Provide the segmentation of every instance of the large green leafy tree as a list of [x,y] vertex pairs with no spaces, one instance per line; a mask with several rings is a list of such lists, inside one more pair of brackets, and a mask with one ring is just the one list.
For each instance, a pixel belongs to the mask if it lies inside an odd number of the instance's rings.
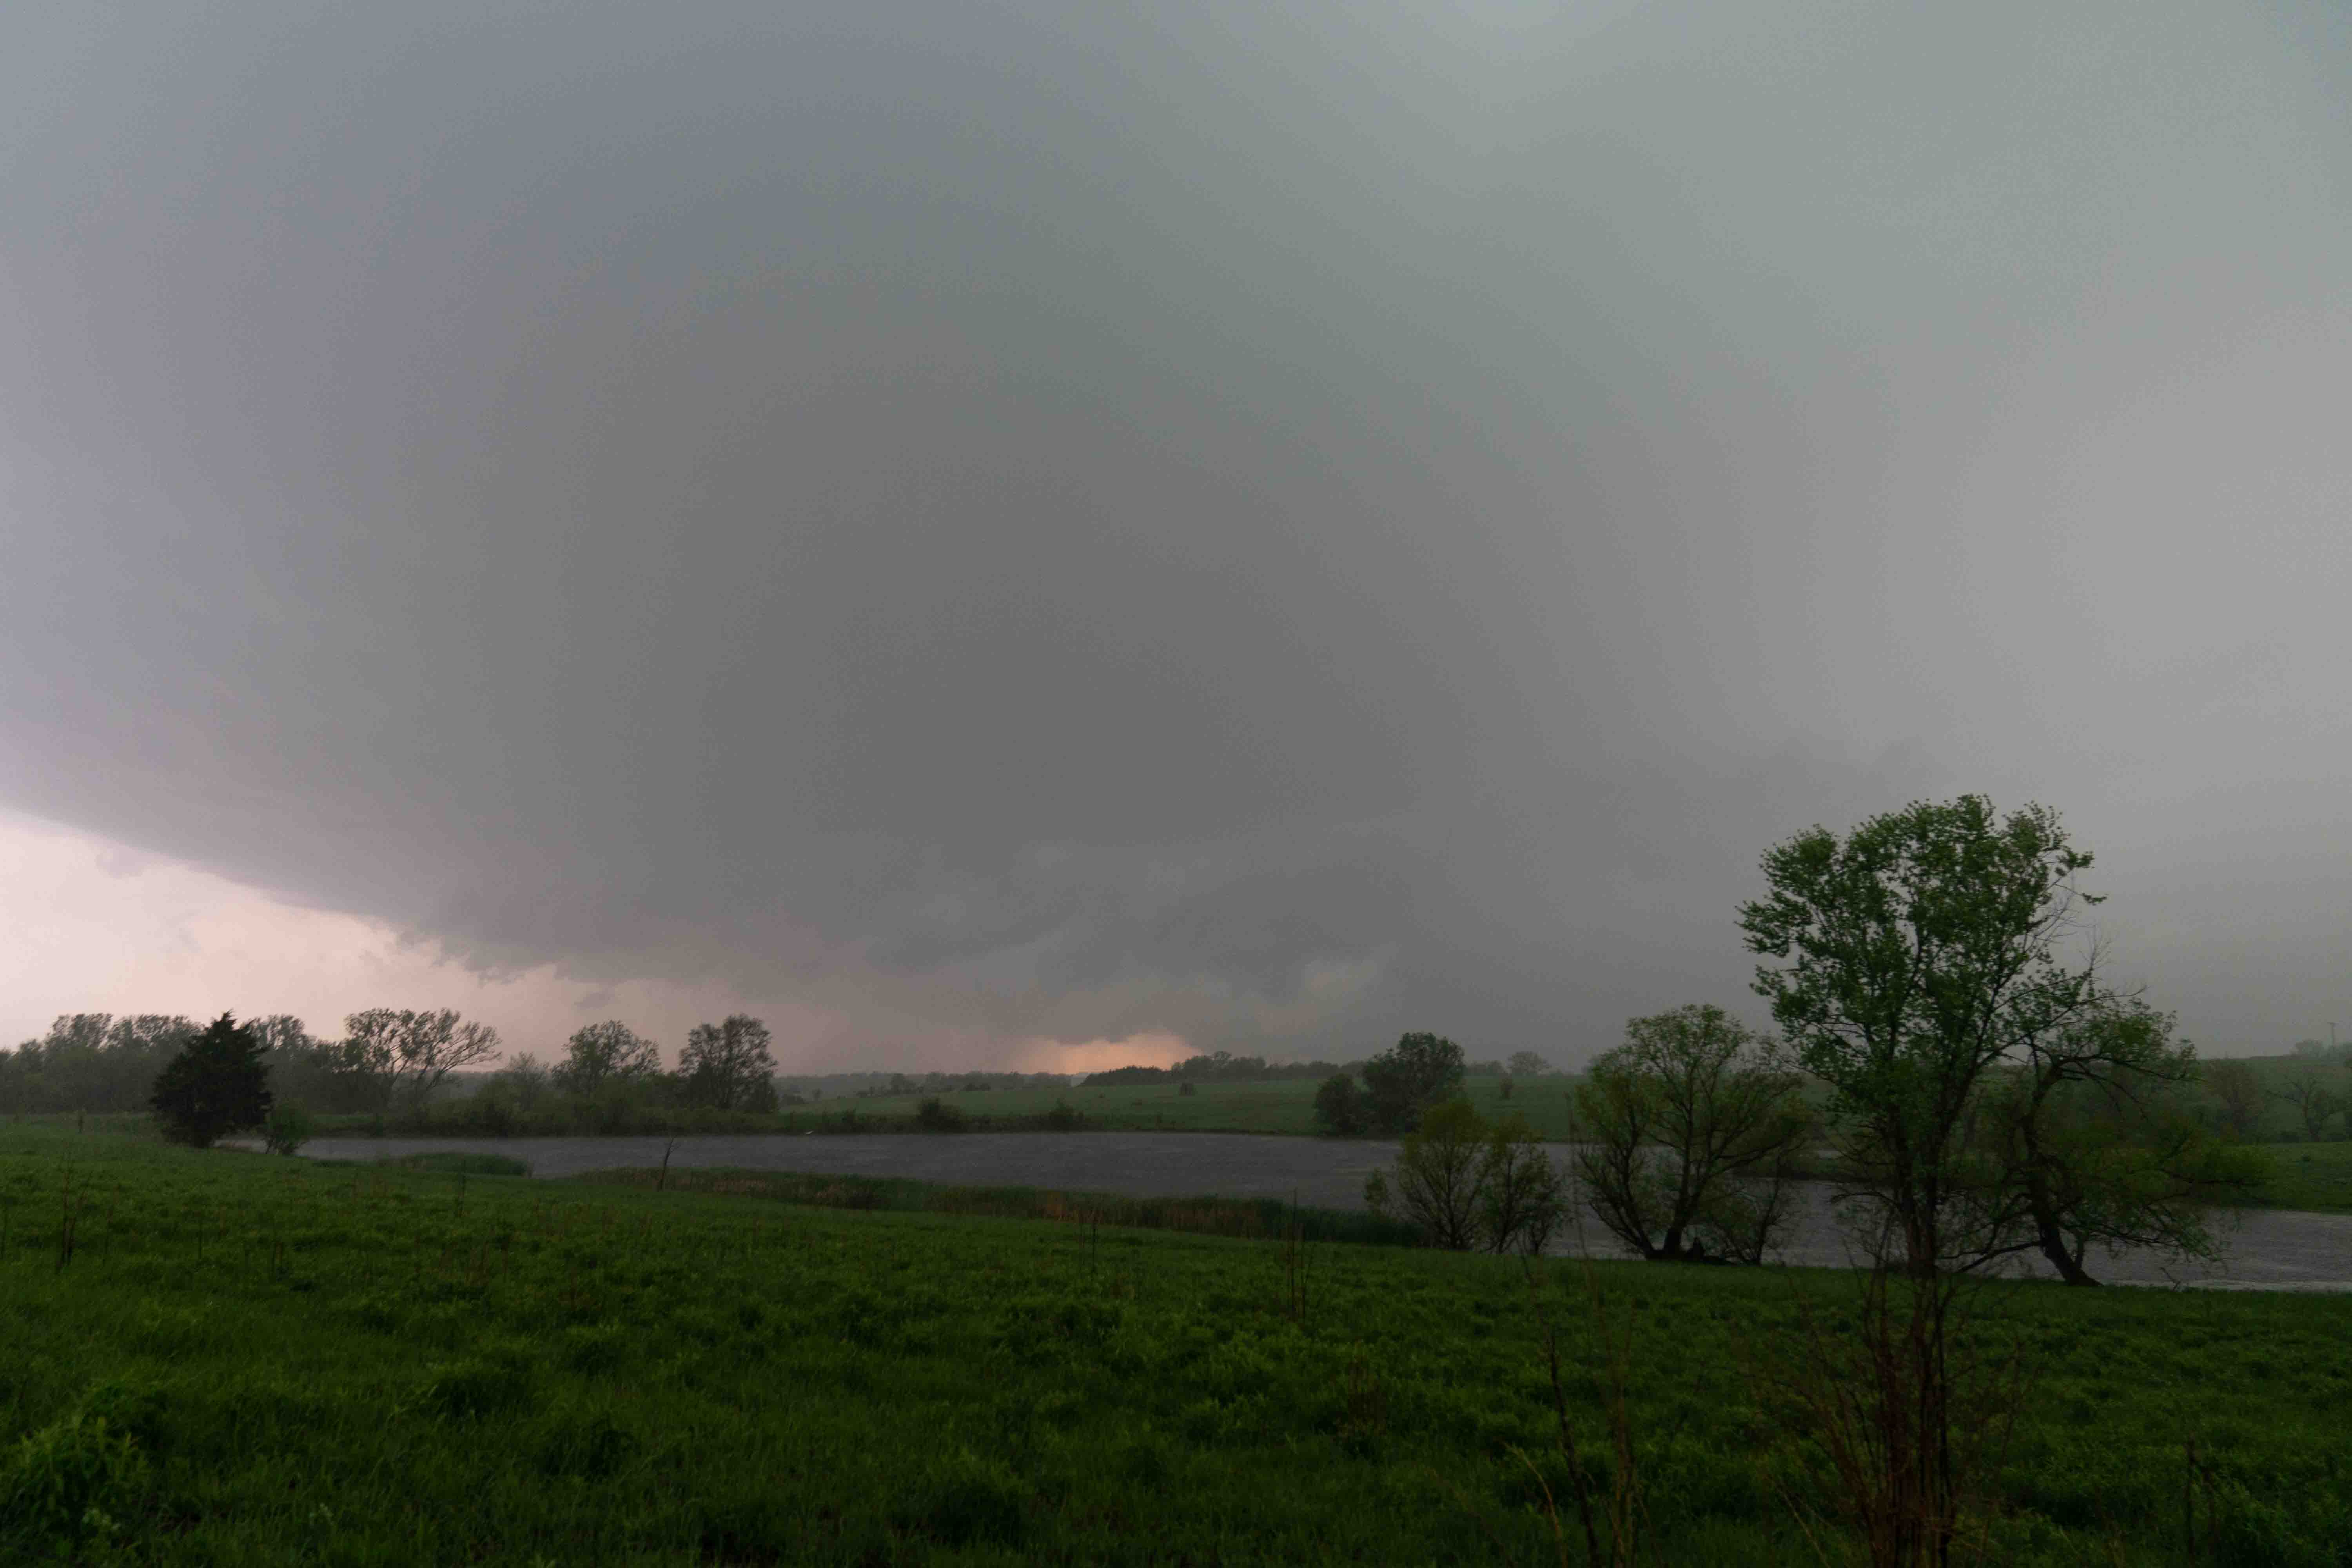
[[150,1102],[167,1138],[200,1148],[208,1147],[228,1133],[260,1127],[273,1107],[268,1069],[261,1058],[265,1047],[256,1034],[225,1013],[166,1064],[155,1081]]
[[747,1015],[733,1015],[718,1025],[697,1025],[689,1033],[677,1074],[682,1094],[688,1103],[721,1110],[773,1110],[776,1104],[772,1076],[776,1065],[770,1050],[771,1032],[761,1020]]
[[336,1048],[337,1070],[351,1080],[363,1084],[378,1114],[390,1110],[404,1089],[412,1103],[421,1108],[451,1074],[496,1057],[500,1044],[495,1027],[465,1021],[454,1009],[423,1011],[374,1008],[346,1016],[346,1037]]
[[2002,817],[1982,795],[1917,804],[1866,820],[1843,837],[1818,826],[1771,848],[1761,863],[1770,891],[1739,911],[1749,950],[1782,963],[1759,965],[1754,982],[1805,1068],[1825,1081],[1857,1194],[1876,1206],[1881,1247],[1921,1274],[1980,1259],[1994,1238],[1971,1225],[1970,1194],[1986,1189],[1971,1113],[1997,1068],[2032,1038],[2047,1038],[2095,1006],[2101,994],[2088,957],[2074,962],[2063,949],[2090,898],[2075,883],[2093,858],[2072,845],[2055,812],[2032,804]]
[[555,1085],[568,1093],[590,1094],[611,1083],[636,1083],[648,1080],[661,1071],[657,1047],[621,1021],[612,1020],[583,1026],[570,1037],[564,1058],[551,1071]]
[[2152,1245],[2194,1257],[2211,1253],[2211,1239],[2198,1222],[2199,1204],[2252,1179],[2199,1133],[2183,1098],[2197,1071],[2193,1050],[2171,1041],[2169,1019],[2104,983],[2081,911],[2098,901],[2076,884],[2093,857],[2072,844],[2055,813],[2033,804],[2001,816],[1983,796],[1965,795],[1946,803],[1919,803],[1865,821],[1843,838],[1818,826],[1772,848],[1762,861],[1769,894],[1741,908],[1749,950],[1781,963],[1759,965],[1755,982],[1805,1068],[1825,1082],[1848,1180],[1846,1194],[1872,1209],[1880,1256],[1923,1276],[2036,1249],[2067,1279],[2089,1284],[2083,1259],[2090,1246]]

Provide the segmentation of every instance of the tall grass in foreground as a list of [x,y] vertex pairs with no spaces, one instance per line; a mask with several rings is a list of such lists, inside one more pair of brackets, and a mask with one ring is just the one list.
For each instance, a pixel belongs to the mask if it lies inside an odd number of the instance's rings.
[[[1783,1503],[1780,1482],[1803,1485],[1813,1441],[1759,1401],[1738,1352],[1793,1365],[1805,1351],[1804,1307],[1783,1273],[1452,1255],[914,1211],[835,1210],[714,1192],[499,1180],[0,1130],[0,1562],[441,1563],[1579,1563],[1586,1557],[1573,1498],[1587,1486],[1604,1562],[1610,1499],[1636,1496],[1642,1561],[1760,1565],[1818,1560]],[[2042,1369],[1982,1490],[1992,1561],[2340,1565],[2352,1533],[2352,1388],[2342,1357],[2352,1302],[2328,1299],[2021,1287],[1988,1287],[1973,1331]],[[1811,1273],[1805,1297],[1824,1324],[1857,1309],[1847,1275]],[[1824,1557],[1859,1553],[1859,1536],[1832,1518],[1820,1536]],[[1553,1382],[1528,1272],[1546,1294]],[[1606,1293],[1607,1325],[1584,1303],[1587,1280]]]

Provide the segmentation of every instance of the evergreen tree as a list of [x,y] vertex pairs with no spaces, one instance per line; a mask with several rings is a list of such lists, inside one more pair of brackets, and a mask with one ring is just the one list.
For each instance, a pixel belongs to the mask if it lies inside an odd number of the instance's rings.
[[229,1132],[260,1127],[270,1112],[273,1098],[268,1085],[268,1069],[261,1059],[264,1046],[250,1028],[240,1026],[226,1012],[165,1066],[154,1083],[151,1103],[167,1138],[200,1148],[208,1147]]

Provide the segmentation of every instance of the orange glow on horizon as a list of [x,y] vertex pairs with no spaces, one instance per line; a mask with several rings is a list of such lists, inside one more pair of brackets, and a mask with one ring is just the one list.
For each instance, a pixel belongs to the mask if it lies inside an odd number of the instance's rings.
[[1116,1039],[1101,1039],[1075,1043],[1041,1039],[1027,1041],[1013,1056],[1013,1070],[1035,1072],[1090,1073],[1131,1065],[1168,1068],[1195,1053],[1181,1037],[1168,1032],[1150,1032]]

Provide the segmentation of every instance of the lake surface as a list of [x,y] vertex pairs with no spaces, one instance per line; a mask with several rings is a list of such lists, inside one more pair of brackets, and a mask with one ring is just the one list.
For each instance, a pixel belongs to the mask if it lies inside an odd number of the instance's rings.
[[[1022,1185],[1142,1195],[1276,1197],[1318,1208],[1361,1209],[1364,1177],[1396,1158],[1394,1142],[1228,1133],[1121,1131],[1080,1133],[691,1136],[674,1141],[672,1167],[728,1167],[905,1178],[951,1184]],[[2247,1209],[2229,1212],[2230,1252],[2218,1268],[2181,1267],[2158,1255],[2139,1251],[2091,1261],[2091,1273],[2105,1281],[2232,1288],[2352,1290],[2352,1215]],[[320,1139],[305,1146],[306,1156],[368,1162],[432,1150],[502,1154],[526,1162],[537,1177],[562,1177],[597,1169],[659,1165],[672,1140],[660,1137],[527,1139]],[[1805,1184],[1803,1205],[1780,1259],[1790,1264],[1839,1266],[1853,1256],[1835,1220],[1824,1184]],[[1614,1252],[1613,1241],[1601,1233],[1591,1240],[1595,1253]],[[2019,1263],[2018,1272],[2048,1273],[2037,1258]]]

